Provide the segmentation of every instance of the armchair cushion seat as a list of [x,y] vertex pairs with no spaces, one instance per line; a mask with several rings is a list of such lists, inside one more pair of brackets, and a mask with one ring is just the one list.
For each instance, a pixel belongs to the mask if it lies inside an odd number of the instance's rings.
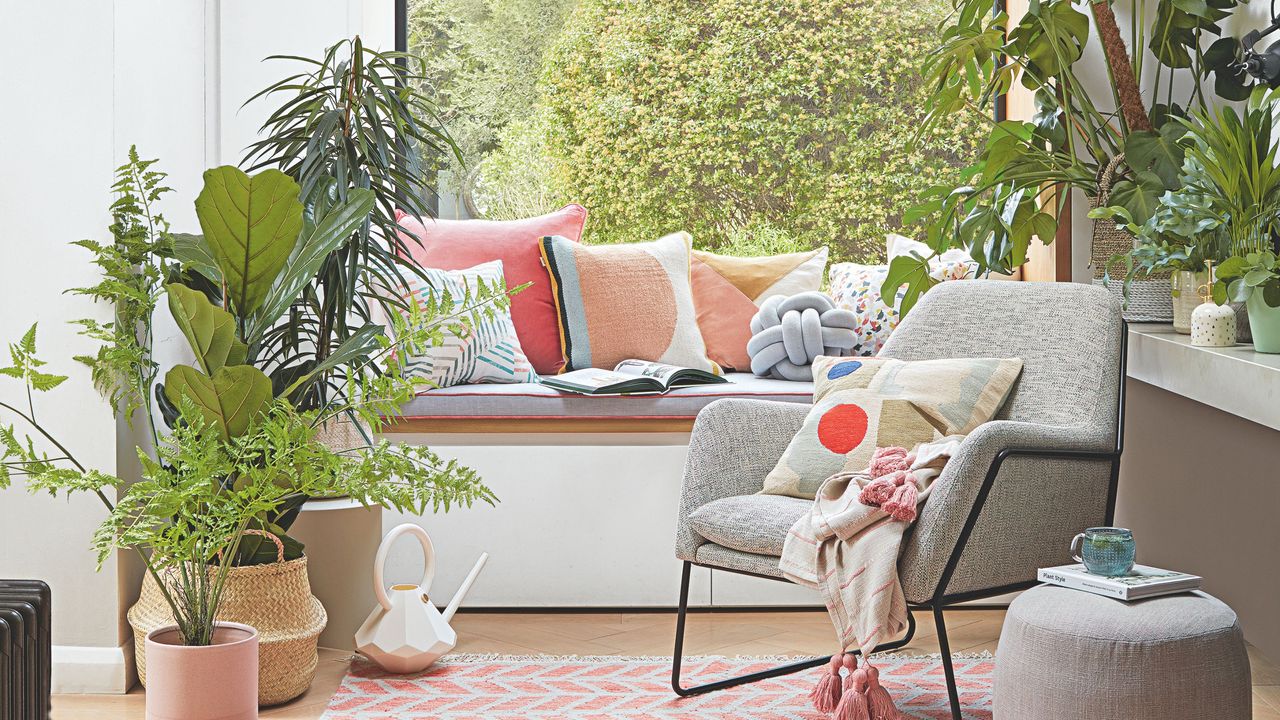
[[695,554],[694,562],[706,566],[754,574],[768,577],[783,578],[779,565],[780,558],[776,556],[748,553],[709,542],[699,546]]
[[774,562],[782,553],[783,544],[791,526],[811,508],[812,501],[777,495],[740,495],[716,500],[702,506],[689,515],[689,521],[694,531],[704,538],[722,546],[748,553],[774,556]]

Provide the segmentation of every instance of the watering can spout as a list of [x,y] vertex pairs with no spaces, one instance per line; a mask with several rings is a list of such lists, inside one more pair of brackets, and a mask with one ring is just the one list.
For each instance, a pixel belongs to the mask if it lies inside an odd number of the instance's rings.
[[443,613],[443,618],[446,623],[450,622],[489,557],[487,552],[483,552],[470,572],[463,582],[446,608]]

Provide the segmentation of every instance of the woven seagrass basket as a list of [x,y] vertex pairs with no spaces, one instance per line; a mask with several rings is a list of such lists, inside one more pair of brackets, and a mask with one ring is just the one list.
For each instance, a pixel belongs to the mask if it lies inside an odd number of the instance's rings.
[[[283,561],[283,546],[273,534],[256,531],[248,532],[269,537],[278,545],[278,561],[270,564],[230,568],[217,620],[236,622],[252,626],[259,632],[259,706],[266,706],[286,702],[306,692],[314,677],[318,660],[318,638],[327,623],[327,615],[319,600],[312,595],[308,578],[306,557]],[[144,580],[139,601],[128,611],[127,618],[134,632],[137,673],[141,684],[146,682],[145,636],[152,630],[176,622],[155,580],[149,573]],[[168,577],[177,582],[172,572]]]
[[[1093,271],[1093,284],[1106,287],[1123,305],[1122,317],[1129,322],[1173,322],[1172,286],[1168,273],[1152,275],[1129,283],[1126,301],[1124,278],[1113,277],[1104,281],[1107,266],[1112,257],[1130,253],[1134,247],[1134,237],[1110,220],[1094,220],[1090,264]],[[1124,154],[1117,154],[1104,168],[1099,178],[1099,191],[1097,197],[1091,199],[1091,208],[1105,207],[1108,203],[1115,171],[1124,158]]]

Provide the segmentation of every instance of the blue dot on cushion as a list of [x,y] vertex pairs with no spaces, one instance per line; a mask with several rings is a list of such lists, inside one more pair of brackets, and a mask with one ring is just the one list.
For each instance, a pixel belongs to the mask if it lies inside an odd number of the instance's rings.
[[862,363],[858,361],[845,361],[836,364],[829,369],[827,376],[829,380],[833,380],[850,375],[862,367]]

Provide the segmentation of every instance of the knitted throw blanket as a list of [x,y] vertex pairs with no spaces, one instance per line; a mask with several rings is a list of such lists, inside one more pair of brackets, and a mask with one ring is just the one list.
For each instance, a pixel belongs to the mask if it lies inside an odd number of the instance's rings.
[[[837,473],[822,483],[809,514],[799,519],[790,529],[779,565],[784,575],[796,583],[819,589],[835,626],[842,651],[860,650],[864,659],[882,640],[901,634],[908,622],[908,610],[896,567],[903,534],[916,517],[918,505],[928,496],[933,481],[959,445],[963,436],[950,436],[934,442],[921,444],[912,453],[903,448],[879,448],[866,471]],[[890,720],[899,716],[887,694],[876,680],[877,671],[868,664],[865,670],[856,670],[856,655],[834,656],[830,671],[814,694],[815,706],[822,712],[835,712],[837,718],[869,718]],[[864,715],[861,708],[846,707],[853,703],[875,705]],[[841,683],[840,667],[848,671]]]

